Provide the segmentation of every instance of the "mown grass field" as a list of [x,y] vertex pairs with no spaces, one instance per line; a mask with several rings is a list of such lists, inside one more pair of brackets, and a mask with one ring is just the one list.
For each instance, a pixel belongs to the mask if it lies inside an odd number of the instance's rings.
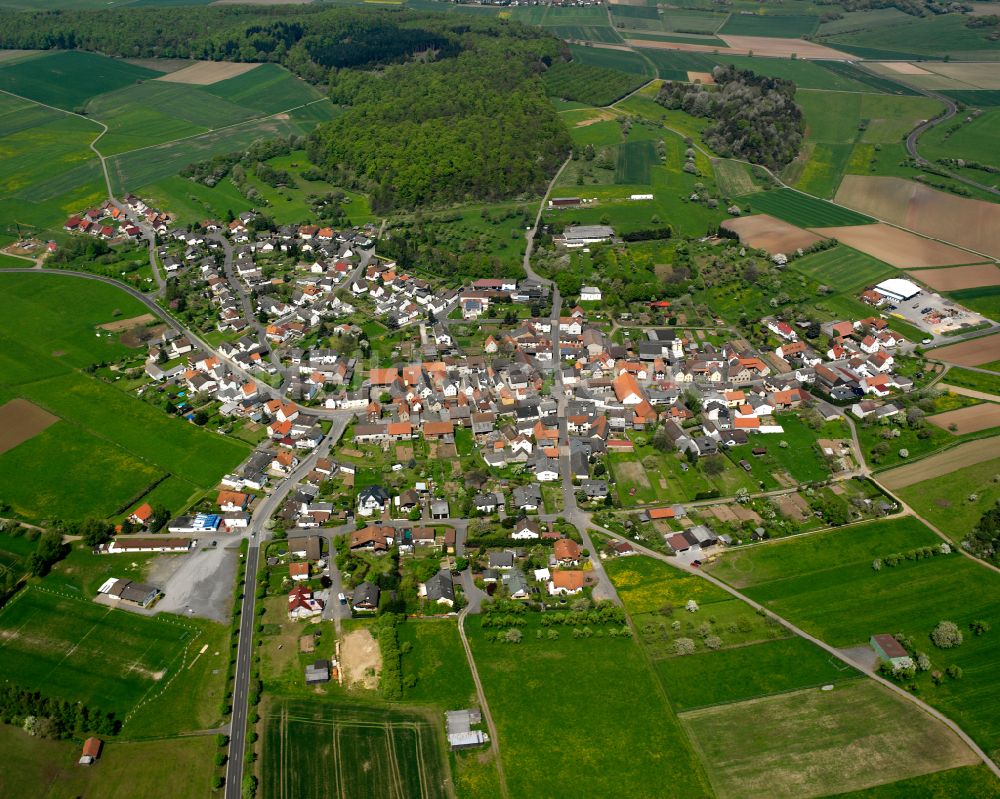
[[[974,161],[993,166],[1000,166],[1000,158],[996,146],[997,138],[1000,133],[1000,109],[993,108],[985,111],[970,121],[965,121],[968,117],[960,115],[955,118],[960,121],[946,123],[933,128],[921,137],[920,146],[922,154],[926,150],[926,157],[933,159],[942,158],[957,158]],[[987,178],[981,182],[990,183]]]
[[[942,382],[1000,396],[1000,374],[994,375],[957,367],[950,367]],[[982,368],[994,368],[987,365]]]
[[433,799],[450,795],[444,786],[449,771],[441,753],[442,726],[440,720],[401,710],[297,700],[275,700],[266,712],[262,767],[264,796],[285,796],[291,791],[304,796],[419,796]]
[[198,627],[163,618],[144,617],[92,603],[89,599],[71,597],[39,587],[30,587],[23,590],[0,611],[0,626],[4,641],[0,653],[0,661],[5,678],[11,682],[56,698],[82,702],[92,708],[115,713],[120,720],[142,700],[155,693],[177,670],[187,648],[198,635]]
[[[869,680],[850,680],[827,692],[812,689],[688,712],[681,717],[695,738],[700,753],[707,763],[713,786],[720,797],[773,798],[822,796],[870,786],[976,762],[976,757],[949,728],[925,715],[920,708]],[[862,740],[863,756],[857,750]]]
[[972,54],[992,49],[996,45],[987,39],[989,29],[965,27],[966,18],[960,14],[947,14],[925,18],[910,17],[873,28],[861,28],[848,32],[822,38],[822,43],[837,48],[841,48],[870,57],[878,57],[867,52],[884,52],[890,59],[893,52],[898,57],[908,54],[922,54],[940,57],[946,54]]
[[520,645],[486,642],[479,616],[469,616],[466,626],[488,702],[500,736],[500,750],[511,795],[538,795],[540,780],[544,780],[544,794],[554,799],[579,796],[583,785],[588,795],[657,796],[667,784],[673,797],[704,796],[709,790],[705,776],[638,643],[629,638],[573,638],[569,629],[559,628],[559,640],[537,639],[538,614],[529,614]]
[[989,799],[1000,796],[1000,782],[985,764],[945,770],[865,789],[839,794],[837,799],[897,799],[902,796],[911,799],[952,799],[952,797],[979,797]]
[[648,79],[643,76],[574,61],[556,63],[545,72],[543,79],[549,95],[568,100],[574,100],[597,106],[607,106],[638,88]]
[[[931,98],[864,93],[856,91],[838,92],[803,90],[796,93],[796,101],[804,112],[807,126],[804,151],[785,171],[785,178],[802,190],[823,197],[832,197],[849,166],[856,143],[879,145],[898,142],[921,120],[933,117],[941,108],[941,103]],[[871,91],[863,86],[862,92]]]
[[588,47],[577,45],[568,45],[574,61],[590,65],[653,77],[648,61],[638,54],[630,51]]
[[674,707],[682,711],[724,703],[735,702],[859,678],[859,673],[804,639],[796,636],[711,652],[705,652],[659,660],[656,665]]
[[859,289],[878,282],[895,274],[897,270],[885,263],[868,255],[841,244],[834,248],[797,259],[793,263],[792,268],[824,284],[844,290]]
[[[201,134],[190,138],[158,144],[120,154],[109,159],[108,168],[116,191],[139,191],[145,187],[176,175],[183,167],[219,154],[244,150],[256,139],[306,133],[318,124],[319,119],[297,120],[291,115],[286,119],[279,115],[263,119],[250,120],[227,128]],[[338,112],[332,104],[324,101],[308,108],[313,110],[312,115],[332,119]]]
[[766,213],[802,227],[828,227],[864,224],[874,222],[871,218],[845,208],[800,193],[789,189],[777,189],[752,195],[749,199],[750,206],[757,212]]
[[67,50],[53,52],[44,56],[7,64],[0,64],[0,89],[49,105],[71,111],[82,109],[89,99],[105,92],[117,90],[137,81],[153,79],[162,73],[128,63],[122,60],[80,51]]
[[663,11],[662,26],[664,30],[682,33],[709,34],[715,33],[726,22],[727,16],[723,13],[715,13],[697,10],[679,9],[670,8]]
[[113,361],[130,352],[113,334],[94,335],[95,326],[119,318],[125,319],[145,314],[146,308],[114,287],[78,278],[0,273],[9,323],[0,340],[0,390],[6,398],[21,396],[62,419],[39,435],[0,455],[0,471],[5,497],[18,515],[31,519],[72,518],[110,515],[164,474],[173,475],[177,493],[184,491],[177,481],[184,481],[189,494],[214,486],[221,475],[241,461],[250,449],[244,444],[198,428],[172,417],[81,371],[86,366],[99,361]]
[[0,218],[7,224],[15,222],[39,229],[61,224],[71,213],[103,198],[104,191],[99,162],[88,146],[100,134],[100,127],[94,122],[4,95],[0,95],[0,146],[4,156],[0,161],[0,184],[6,188],[0,197]]
[[799,38],[810,35],[815,32],[819,21],[818,17],[811,15],[748,14],[732,13],[718,33],[726,35],[761,36],[787,38]]
[[713,159],[712,163],[719,189],[728,197],[737,197],[755,192],[760,190],[753,178],[750,165],[742,162],[726,159]]
[[416,685],[404,688],[404,700],[410,702],[430,702],[451,710],[472,706],[476,702],[475,689],[455,621],[451,618],[438,620],[411,620],[398,627],[400,644],[408,643],[413,647],[410,652],[403,655],[402,664],[404,680],[412,674],[416,679]]
[[[947,679],[935,687],[928,672],[919,673],[915,681],[922,698],[951,717],[988,752],[1000,747],[1000,712],[995,664],[1000,658],[1000,635],[972,636],[967,625],[981,618],[1000,630],[1000,607],[995,600],[1000,584],[997,574],[956,553],[920,560],[903,560],[896,566],[873,570],[872,561],[925,546],[938,546],[941,540],[914,518],[905,518],[864,524],[730,553],[712,566],[712,574],[742,587],[745,593],[812,634],[837,647],[864,645],[873,634],[882,632],[899,633],[912,637],[917,648],[929,654],[934,670],[955,664],[965,672],[960,680]],[[939,650],[928,640],[932,628],[943,619],[954,621],[965,633],[965,641],[959,648]]]
[[0,726],[0,745],[5,755],[5,767],[0,770],[0,795],[11,797],[50,797],[54,799],[70,799],[83,796],[99,796],[103,799],[132,799],[136,797],[163,795],[164,785],[169,785],[169,796],[178,799],[205,799],[209,791],[214,756],[219,750],[212,736],[201,736],[178,739],[128,742],[116,738],[105,741],[98,768],[79,767],[80,742],[71,740],[54,740],[30,736],[17,727],[4,724]]
[[984,513],[991,508],[1000,498],[1000,457],[960,469],[898,490],[899,496],[919,514],[940,529],[945,530],[958,542],[977,524]]

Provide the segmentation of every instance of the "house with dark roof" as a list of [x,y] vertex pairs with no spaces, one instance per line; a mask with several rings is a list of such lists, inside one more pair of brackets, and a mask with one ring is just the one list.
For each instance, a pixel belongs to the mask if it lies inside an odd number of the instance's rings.
[[368,580],[355,587],[352,599],[352,608],[358,612],[375,612],[378,608],[380,593],[380,588]]
[[420,586],[419,595],[434,603],[453,607],[455,599],[455,591],[451,573],[443,569]]

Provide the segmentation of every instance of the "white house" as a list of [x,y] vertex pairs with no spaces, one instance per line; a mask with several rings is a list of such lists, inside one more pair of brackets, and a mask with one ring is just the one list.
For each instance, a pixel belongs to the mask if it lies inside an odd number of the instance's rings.
[[599,288],[590,286],[581,287],[580,294],[580,302],[598,302],[602,300],[602,293]]

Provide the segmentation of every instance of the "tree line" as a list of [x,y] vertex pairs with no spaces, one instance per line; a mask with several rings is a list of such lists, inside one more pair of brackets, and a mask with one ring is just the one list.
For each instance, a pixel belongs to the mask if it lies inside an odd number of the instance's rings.
[[91,708],[84,704],[49,698],[36,691],[31,691],[10,683],[0,684],[0,719],[3,723],[20,726],[33,735],[50,738],[67,738],[76,733],[95,733],[105,735],[115,735],[122,725],[113,713]]
[[794,101],[796,88],[793,81],[764,76],[729,65],[716,67],[712,73],[717,87],[710,89],[700,85],[667,81],[655,100],[668,109],[680,109],[692,115],[715,120],[701,135],[705,142],[721,156],[741,158],[779,171],[796,157],[802,144],[805,128],[804,115]]

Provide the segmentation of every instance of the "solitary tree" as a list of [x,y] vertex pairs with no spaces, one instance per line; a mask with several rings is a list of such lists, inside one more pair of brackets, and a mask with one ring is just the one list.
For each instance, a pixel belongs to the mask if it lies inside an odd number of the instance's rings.
[[963,636],[961,631],[954,622],[942,620],[931,633],[931,639],[936,646],[943,649],[953,648],[962,644],[963,640]]

